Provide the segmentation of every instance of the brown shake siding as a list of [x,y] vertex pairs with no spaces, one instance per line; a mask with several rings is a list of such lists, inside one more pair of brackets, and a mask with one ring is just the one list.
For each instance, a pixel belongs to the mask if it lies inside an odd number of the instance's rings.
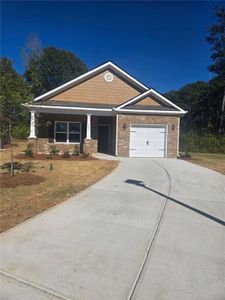
[[[161,106],[161,104],[152,98],[151,97],[147,97],[143,99],[142,100],[134,104],[130,104],[133,105],[138,105],[136,106],[142,105],[157,106]],[[129,106],[126,107],[129,108]]]
[[112,82],[105,82],[104,75],[109,71],[105,71],[91,78],[86,81],[79,84],[51,98],[52,100],[57,101],[66,101],[90,103],[118,104],[118,105],[140,94],[144,90],[138,90],[129,83],[122,79],[117,75],[112,72],[114,78]]
[[[130,132],[130,125],[134,123],[141,124],[163,124],[168,125],[168,129],[167,150],[167,157],[172,158],[177,158],[177,149],[178,127],[178,117],[174,116],[170,116],[136,115],[124,115],[120,114],[122,115],[118,115],[118,141],[117,146],[118,156],[129,157]],[[127,126],[124,130],[123,126],[125,123]],[[174,130],[172,128],[174,124]]]

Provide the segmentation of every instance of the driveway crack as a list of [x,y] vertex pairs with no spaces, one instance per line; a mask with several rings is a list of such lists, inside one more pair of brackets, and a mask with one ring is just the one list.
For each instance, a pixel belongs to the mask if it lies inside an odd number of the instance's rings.
[[132,300],[134,293],[139,282],[150,254],[153,244],[156,239],[158,232],[159,234],[160,226],[161,226],[165,211],[168,201],[168,197],[170,196],[171,188],[171,178],[169,173],[166,168],[157,162],[153,160],[152,159],[153,162],[163,169],[166,174],[167,177],[169,182],[169,186],[167,196],[165,196],[164,201],[160,210],[159,214],[158,214],[156,223],[152,233],[150,234],[149,241],[147,248],[145,252],[144,257],[140,266],[139,270],[132,286],[128,297],[127,300]]

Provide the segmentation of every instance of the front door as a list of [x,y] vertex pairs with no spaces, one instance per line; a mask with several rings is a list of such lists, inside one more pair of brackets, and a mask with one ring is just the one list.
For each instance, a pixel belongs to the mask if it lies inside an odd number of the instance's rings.
[[99,125],[98,128],[98,152],[102,153],[106,153],[106,154],[110,152],[110,125]]

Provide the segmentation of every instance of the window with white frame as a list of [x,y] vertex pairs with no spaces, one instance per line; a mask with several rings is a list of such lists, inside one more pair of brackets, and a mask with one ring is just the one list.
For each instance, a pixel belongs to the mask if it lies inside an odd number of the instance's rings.
[[81,123],[77,122],[66,122],[56,121],[55,124],[55,142],[68,143],[80,143],[81,139]]

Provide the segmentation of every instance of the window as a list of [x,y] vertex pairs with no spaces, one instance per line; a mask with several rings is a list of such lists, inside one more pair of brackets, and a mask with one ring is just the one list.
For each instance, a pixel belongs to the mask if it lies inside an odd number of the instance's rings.
[[55,142],[68,143],[80,143],[81,139],[81,123],[77,122],[62,122],[56,121],[55,124]]

